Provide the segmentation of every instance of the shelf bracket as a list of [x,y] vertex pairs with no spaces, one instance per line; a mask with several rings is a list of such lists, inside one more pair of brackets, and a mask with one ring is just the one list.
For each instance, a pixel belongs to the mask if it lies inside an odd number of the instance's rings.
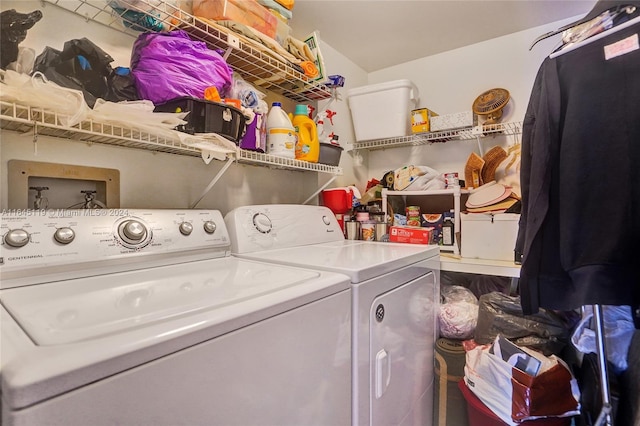
[[329,180],[316,191],[306,200],[301,204],[305,205],[309,202],[322,191],[334,181],[337,177],[338,176],[332,176]]
[[236,49],[240,49],[240,42],[239,38],[231,34],[228,34],[227,37],[228,47],[225,52],[223,56],[226,62],[234,48]]
[[477,143],[478,145],[479,154],[482,158],[484,155],[484,154],[483,150],[480,136],[476,136]]
[[213,187],[226,171],[231,165],[234,161],[234,158],[228,158],[225,164],[222,168],[216,175],[205,189],[201,195],[190,207],[193,210],[204,197]]
[[34,156],[37,156],[38,154],[37,150],[38,136],[37,122],[35,121],[34,120],[33,131],[33,141],[34,153],[33,151]]

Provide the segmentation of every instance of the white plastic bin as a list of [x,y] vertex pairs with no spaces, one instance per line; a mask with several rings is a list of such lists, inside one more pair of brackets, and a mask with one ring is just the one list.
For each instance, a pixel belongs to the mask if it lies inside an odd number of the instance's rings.
[[419,92],[414,83],[406,79],[387,82],[354,88],[347,91],[347,97],[352,119],[356,141],[360,141],[407,136],[411,134],[411,111],[416,108],[419,98]]
[[514,250],[518,231],[520,215],[512,213],[499,213],[495,214],[485,213],[461,213],[461,256],[464,258],[475,258],[491,260],[514,261]]

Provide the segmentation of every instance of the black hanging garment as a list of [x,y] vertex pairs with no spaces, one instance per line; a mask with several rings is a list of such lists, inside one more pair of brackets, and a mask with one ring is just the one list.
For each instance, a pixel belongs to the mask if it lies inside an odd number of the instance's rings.
[[562,310],[568,310],[591,304],[614,305],[631,305],[635,313],[640,303],[640,54],[639,43],[640,23],[631,23],[629,27],[602,34],[602,38],[596,39],[554,58],[547,57],[538,71],[523,124],[521,179],[523,206],[516,250],[523,255],[520,283],[521,300],[524,313],[536,313],[539,307]]

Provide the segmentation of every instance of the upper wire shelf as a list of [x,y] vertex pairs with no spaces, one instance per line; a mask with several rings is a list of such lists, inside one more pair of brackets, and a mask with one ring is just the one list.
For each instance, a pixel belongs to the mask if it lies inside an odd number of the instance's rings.
[[468,140],[491,135],[503,134],[504,135],[514,135],[522,133],[522,122],[508,122],[485,125],[481,125],[473,127],[451,130],[422,133],[406,136],[372,140],[353,142],[353,149],[367,149],[372,150],[379,149],[392,148],[404,146],[416,146],[453,140]]
[[[138,0],[135,4],[154,13],[162,23],[165,29],[174,29],[179,28],[187,32],[192,38],[206,43],[211,49],[223,51],[223,55],[228,64],[247,81],[258,87],[279,94],[297,102],[311,102],[331,98],[333,93],[326,85],[313,81],[286,62],[274,57],[258,46],[244,41],[234,32],[206,22],[189,14],[173,4],[164,1]],[[126,14],[117,14],[104,0],[41,0],[41,1],[69,11],[82,17],[136,38],[140,34],[124,24],[134,26],[138,24],[128,19]]]

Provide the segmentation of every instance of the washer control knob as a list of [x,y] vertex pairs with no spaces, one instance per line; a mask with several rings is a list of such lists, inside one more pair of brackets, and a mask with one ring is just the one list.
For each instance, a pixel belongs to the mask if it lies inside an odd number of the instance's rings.
[[143,241],[147,234],[147,230],[145,226],[140,222],[136,220],[126,220],[121,226],[119,230],[120,237],[124,240],[130,243],[137,243]]
[[207,234],[212,234],[216,231],[217,227],[216,223],[213,221],[205,221],[203,225],[204,229]]
[[26,245],[29,241],[29,234],[25,230],[21,229],[16,229],[8,231],[4,238],[6,244],[12,247],[22,247]]
[[272,228],[272,223],[268,216],[262,213],[256,213],[253,217],[253,223],[256,229],[260,232],[265,234],[270,232]]
[[180,233],[186,236],[190,235],[192,233],[193,229],[193,225],[189,222],[182,222],[179,226]]
[[323,214],[322,219],[325,225],[330,225],[331,221],[330,218],[324,215]]
[[75,237],[75,233],[73,229],[68,227],[57,228],[54,234],[54,238],[58,243],[63,244],[68,244],[73,241]]

